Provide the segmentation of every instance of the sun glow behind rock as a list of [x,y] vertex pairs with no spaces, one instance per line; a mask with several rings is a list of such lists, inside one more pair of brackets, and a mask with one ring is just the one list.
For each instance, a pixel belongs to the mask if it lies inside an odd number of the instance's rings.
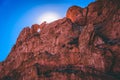
[[46,12],[48,13],[44,13],[39,17],[38,21],[41,23],[45,21],[48,23],[52,22],[61,18],[59,14],[54,12]]

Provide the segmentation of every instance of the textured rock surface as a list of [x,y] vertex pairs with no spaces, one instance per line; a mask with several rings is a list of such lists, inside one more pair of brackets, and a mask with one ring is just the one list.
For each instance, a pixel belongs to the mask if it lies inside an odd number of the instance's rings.
[[93,3],[92,3],[85,8],[81,8],[77,6],[73,6],[69,8],[66,14],[66,17],[49,24],[44,22],[40,25],[36,24],[32,25],[32,27],[31,28],[27,27],[22,30],[18,38],[9,55],[5,61],[1,63],[0,64],[0,80],[120,80],[120,1],[118,0],[99,0]]

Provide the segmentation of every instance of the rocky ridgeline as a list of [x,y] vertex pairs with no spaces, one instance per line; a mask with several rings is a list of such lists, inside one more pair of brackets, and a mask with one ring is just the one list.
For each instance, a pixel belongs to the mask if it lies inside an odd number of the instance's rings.
[[5,61],[1,63],[0,64],[0,80],[120,80],[120,1],[118,0],[97,0],[96,2],[89,4],[87,8],[82,8],[77,6],[73,6],[69,8],[66,14],[66,17],[58,20],[49,24],[45,22],[40,25],[36,24],[32,25],[32,27],[31,28],[27,27],[22,30],[18,38],[9,55]]

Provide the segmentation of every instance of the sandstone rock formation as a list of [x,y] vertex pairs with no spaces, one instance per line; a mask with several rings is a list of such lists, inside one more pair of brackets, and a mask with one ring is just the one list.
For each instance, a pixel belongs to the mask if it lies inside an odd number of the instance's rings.
[[[36,24],[32,25],[32,27],[31,28],[27,27],[22,30],[18,38],[9,55],[5,61],[1,63],[0,64],[0,80],[120,80],[120,1],[118,0],[99,0],[95,2],[90,4],[85,8],[81,8],[77,6],[73,6],[69,8],[66,14],[66,17],[64,18],[48,24],[44,22],[44,23],[40,25]],[[40,28],[40,32],[38,31]]]
[[[71,19],[72,22],[78,25],[80,25],[84,26],[86,21],[84,20],[86,20],[87,10],[88,9],[84,9],[80,7],[76,6],[73,6],[69,8],[66,15],[67,18]],[[84,11],[83,12],[83,10],[84,10]]]

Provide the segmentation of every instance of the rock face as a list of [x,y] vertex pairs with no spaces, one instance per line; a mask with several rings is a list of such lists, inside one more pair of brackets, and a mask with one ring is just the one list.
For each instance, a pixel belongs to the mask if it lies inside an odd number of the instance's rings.
[[81,8],[77,6],[73,6],[69,8],[66,14],[66,17],[64,18],[51,23],[45,23],[45,22],[40,25],[36,24],[32,25],[32,27],[31,28],[27,27],[22,30],[18,38],[9,55],[5,61],[1,63],[0,64],[0,80],[120,80],[120,1],[118,0],[99,0],[93,3],[92,3],[85,8]]

